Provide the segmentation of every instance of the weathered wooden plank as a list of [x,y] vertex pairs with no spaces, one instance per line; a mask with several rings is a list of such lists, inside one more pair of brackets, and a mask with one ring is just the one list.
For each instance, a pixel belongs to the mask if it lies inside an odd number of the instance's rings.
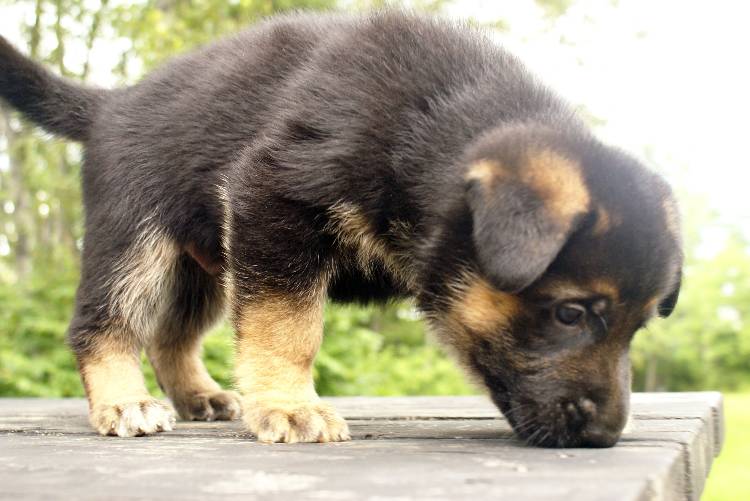
[[713,444],[714,456],[718,455],[722,448],[725,434],[724,427],[724,420],[723,399],[720,392],[681,392],[679,393],[639,393],[633,394],[632,403],[632,413],[637,420],[656,419],[702,419],[709,427],[708,431]]
[[0,400],[0,495],[32,499],[61,497],[138,499],[165,495],[189,499],[211,497],[333,499],[406,497],[410,499],[470,499],[496,496],[512,499],[566,499],[679,500],[698,499],[712,460],[721,446],[721,400],[717,394],[633,395],[634,424],[615,448],[602,450],[578,449],[530,449],[514,438],[508,425],[489,402],[482,397],[356,398],[329,399],[349,419],[354,441],[343,444],[263,445],[254,443],[238,423],[179,423],[176,431],[144,439],[101,438],[93,434],[86,422],[86,403],[81,400]]
[[[349,420],[354,440],[486,440],[507,440],[507,447],[522,447],[521,443],[514,439],[507,423],[493,420],[443,420],[377,420]],[[674,421],[661,422],[653,420],[645,424],[669,430],[661,433],[659,429],[649,430],[644,426],[639,426],[637,434],[627,434],[620,444],[620,448],[634,448],[652,453],[654,448],[672,447],[676,451],[681,452],[687,448],[690,452],[664,480],[662,476],[654,477],[651,483],[655,483],[654,492],[701,492],[697,488],[702,488],[702,479],[699,487],[688,485],[697,473],[696,468],[689,469],[688,464],[682,464],[698,450],[693,444],[696,434],[678,427],[676,431]],[[173,443],[182,445],[183,440],[201,439],[218,441],[227,439],[247,441],[250,437],[243,433],[239,423],[180,423],[175,431],[169,435]],[[83,417],[77,416],[63,428],[38,419],[33,425],[24,427],[10,426],[8,420],[0,424],[0,429],[24,430],[25,434],[32,434],[38,437],[88,437],[92,435]],[[559,458],[575,458],[580,455],[577,451],[560,452]],[[529,466],[519,463],[518,470],[527,470]],[[587,463],[581,466],[588,470],[591,466]],[[658,497],[655,499],[667,499],[667,497]]]
[[[42,498],[154,497],[157,492],[180,498],[203,498],[210,493],[230,496],[263,495],[271,498],[291,494],[300,499],[346,499],[368,497],[409,497],[415,499],[473,499],[493,496],[526,499],[649,499],[649,492],[659,492],[659,499],[680,499],[679,475],[670,473],[681,460],[679,447],[665,448],[655,455],[650,447],[616,448],[603,455],[594,450],[564,451],[533,449],[505,440],[401,440],[355,441],[343,444],[315,445],[261,445],[237,438],[183,437],[177,441],[163,435],[146,440],[117,440],[88,436],[41,436],[18,434],[4,437],[0,465],[0,484],[8,497],[19,495]],[[646,479],[650,474],[656,479],[678,478],[678,483],[647,484]]]
[[652,444],[661,444],[669,442],[679,445],[682,449],[685,462],[682,474],[686,491],[686,498],[698,500],[702,492],[714,457],[713,445],[707,432],[707,425],[699,419],[680,420],[670,419],[662,420],[650,419],[645,421],[635,421],[631,429],[622,437],[621,444],[625,446]]

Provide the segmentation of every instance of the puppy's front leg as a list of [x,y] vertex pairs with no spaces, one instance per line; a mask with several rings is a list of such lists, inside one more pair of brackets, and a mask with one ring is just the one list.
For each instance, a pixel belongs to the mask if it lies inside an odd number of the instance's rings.
[[332,407],[322,402],[315,391],[312,375],[312,364],[322,341],[324,292],[320,292],[304,298],[272,296],[254,300],[239,308],[236,320],[237,340],[236,375],[239,390],[242,394],[243,418],[248,428],[263,442],[321,442],[350,440],[348,426]]

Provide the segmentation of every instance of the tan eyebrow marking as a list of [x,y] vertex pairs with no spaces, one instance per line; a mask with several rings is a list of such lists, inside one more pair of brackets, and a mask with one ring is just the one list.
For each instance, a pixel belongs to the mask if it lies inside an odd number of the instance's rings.
[[605,296],[616,302],[619,301],[619,291],[615,284],[611,281],[606,279],[598,279],[584,283],[577,283],[561,280],[553,281],[541,287],[538,291],[543,294],[561,298],[575,298],[588,297],[594,295],[600,295]]
[[599,279],[591,282],[587,285],[591,290],[598,294],[604,295],[609,297],[615,302],[619,301],[620,296],[620,292],[618,288],[614,282],[608,279]]

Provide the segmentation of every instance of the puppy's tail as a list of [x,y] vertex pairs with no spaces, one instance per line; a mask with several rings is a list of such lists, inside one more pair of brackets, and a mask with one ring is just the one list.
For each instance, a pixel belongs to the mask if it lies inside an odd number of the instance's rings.
[[77,141],[86,141],[89,135],[94,117],[107,96],[107,91],[82,86],[54,75],[38,64],[26,57],[0,36],[0,96],[29,119],[50,132]]

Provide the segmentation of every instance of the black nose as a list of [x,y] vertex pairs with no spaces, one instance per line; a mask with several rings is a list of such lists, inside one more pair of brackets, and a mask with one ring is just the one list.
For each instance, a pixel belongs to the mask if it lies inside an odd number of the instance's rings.
[[620,437],[622,429],[622,420],[617,410],[606,411],[592,400],[584,397],[575,402],[569,402],[564,406],[568,419],[569,429],[577,435],[580,445],[584,447],[605,448],[614,446]]
[[581,444],[583,447],[600,448],[606,448],[613,447],[619,439],[621,434],[621,430],[609,430],[595,424],[591,424],[584,428],[581,433]]

